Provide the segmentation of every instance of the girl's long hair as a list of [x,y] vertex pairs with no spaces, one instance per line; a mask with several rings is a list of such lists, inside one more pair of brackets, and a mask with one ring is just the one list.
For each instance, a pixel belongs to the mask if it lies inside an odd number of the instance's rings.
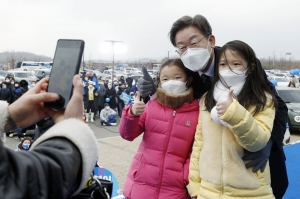
[[203,83],[198,73],[199,72],[194,72],[186,68],[183,63],[181,59],[168,59],[168,60],[164,62],[161,66],[157,75],[157,84],[160,85],[160,74],[162,69],[166,66],[177,66],[181,68],[185,73],[187,75],[187,79],[190,77],[192,77],[192,81],[189,85],[188,87],[191,88],[189,87],[193,88],[193,93],[194,99],[199,99],[204,93],[203,89],[198,89],[201,88],[202,88]]
[[[267,80],[264,79],[263,74],[262,67],[258,67],[259,61],[256,57],[255,53],[251,47],[247,44],[241,41],[235,40],[226,44],[220,49],[215,61],[214,70],[214,77],[213,88],[215,88],[216,84],[220,79],[218,68],[219,62],[223,55],[226,59],[225,52],[226,50],[230,50],[231,52],[236,54],[242,57],[246,61],[247,65],[247,69],[246,75],[247,75],[245,83],[241,91],[237,97],[238,102],[246,109],[247,109],[252,105],[256,106],[253,112],[254,115],[258,113],[264,109],[266,105],[267,101],[267,94],[269,94],[272,98],[273,103],[273,107],[277,108],[277,100],[274,94],[267,84]],[[205,103],[206,109],[210,112],[216,104],[213,94],[215,89],[211,89],[210,89],[207,94],[205,99]]]

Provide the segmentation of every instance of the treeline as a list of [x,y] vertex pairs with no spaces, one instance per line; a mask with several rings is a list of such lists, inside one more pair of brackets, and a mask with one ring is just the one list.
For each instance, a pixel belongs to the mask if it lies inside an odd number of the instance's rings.
[[0,55],[0,64],[6,65],[10,64],[9,65],[13,66],[16,61],[52,61],[52,58],[47,56],[41,55],[37,55],[33,53],[27,52],[20,52],[8,51],[6,52],[1,52]]
[[273,58],[267,59],[263,58],[261,59],[260,60],[262,65],[264,69],[268,69],[266,70],[273,69],[285,70],[288,71],[294,69],[300,69],[300,61],[287,59],[286,60],[282,58],[283,59],[271,59]]

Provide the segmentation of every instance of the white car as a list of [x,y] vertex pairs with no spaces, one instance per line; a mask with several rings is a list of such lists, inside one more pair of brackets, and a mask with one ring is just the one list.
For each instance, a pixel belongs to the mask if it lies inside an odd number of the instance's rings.
[[290,79],[290,75],[289,75],[286,73],[274,73],[275,76],[280,77],[284,77],[285,78]]
[[125,70],[127,71],[126,72],[133,75],[138,75],[143,73],[138,69],[136,68],[129,68]]
[[278,77],[270,76],[272,77],[268,77],[269,82],[270,81],[275,80],[277,82],[277,86],[280,87],[287,87],[289,84],[290,80],[284,77]]
[[36,81],[39,79],[31,73],[34,71],[30,72],[32,71],[24,71],[12,70],[8,70],[7,73],[8,76],[13,76],[15,80],[16,81],[20,82],[22,80],[26,80],[30,85],[32,81]]

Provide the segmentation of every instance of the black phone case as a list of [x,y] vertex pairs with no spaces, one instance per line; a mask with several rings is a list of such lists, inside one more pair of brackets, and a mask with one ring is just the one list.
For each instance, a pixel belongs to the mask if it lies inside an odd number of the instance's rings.
[[[56,109],[54,110],[65,109],[67,105],[67,103],[65,106],[65,100],[69,101],[71,99],[73,92],[73,87],[72,85],[71,95],[70,93],[69,99],[65,99],[61,96],[60,95],[59,99],[53,102],[44,102],[44,106],[46,107]],[[59,39],[57,43],[56,49],[53,61],[54,64],[57,49],[59,44],[59,41],[66,41],[77,42],[81,42],[80,48],[80,52],[78,58],[76,67],[75,71],[74,76],[79,73],[79,71],[81,63],[83,53],[84,49],[85,43],[83,40],[79,40],[63,39]],[[49,82],[50,84],[51,79],[51,75],[52,71],[54,68],[52,68],[50,75]],[[48,86],[46,91],[48,92]],[[54,67],[54,65],[52,66]],[[52,92],[54,92],[53,90]]]

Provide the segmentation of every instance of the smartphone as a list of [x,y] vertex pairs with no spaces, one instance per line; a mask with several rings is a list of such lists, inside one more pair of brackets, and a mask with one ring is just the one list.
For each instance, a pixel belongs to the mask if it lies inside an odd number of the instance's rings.
[[73,87],[73,81],[74,75],[78,74],[79,72],[82,56],[84,49],[84,44],[85,44],[83,40],[75,40],[62,39],[58,40],[54,57],[53,64],[50,75],[49,84],[48,82],[47,92],[52,92],[57,93],[60,97],[59,99],[53,102],[45,102],[43,106],[55,109],[65,109],[72,95]]

